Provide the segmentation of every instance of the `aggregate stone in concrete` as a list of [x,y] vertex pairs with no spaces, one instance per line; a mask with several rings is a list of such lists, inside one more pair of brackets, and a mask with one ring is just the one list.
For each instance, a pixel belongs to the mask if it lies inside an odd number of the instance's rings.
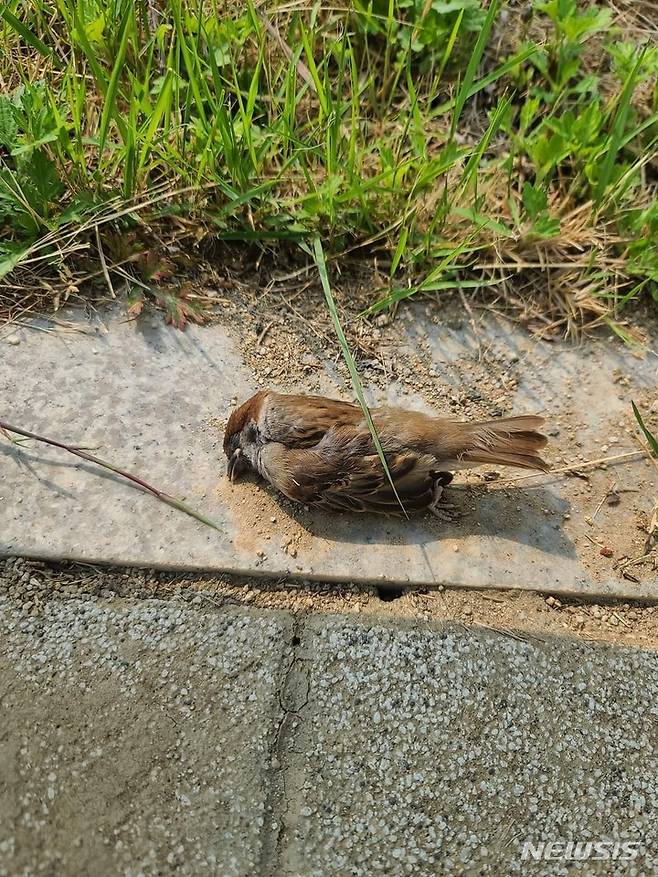
[[[439,875],[526,875],[609,874],[639,877],[658,873],[658,653],[564,641],[539,641],[451,626],[436,630],[413,625],[389,627],[336,618],[314,618],[303,636],[296,665],[307,700],[289,744],[285,827],[281,837],[277,873],[295,877]],[[607,841],[608,860],[589,858],[581,864],[558,858],[523,860],[523,842],[532,842],[535,856],[541,842]],[[632,860],[615,842],[636,844]]]
[[0,606],[0,875],[56,874],[60,877],[177,874],[247,877],[258,868],[271,765],[269,753],[280,710],[277,693],[289,622],[284,615],[236,609],[210,614],[157,601],[114,604],[83,599],[48,603],[34,616],[19,616],[5,599]]
[[[144,477],[157,487],[182,498],[217,523],[215,531],[167,506],[109,473],[44,445],[12,446],[0,435],[0,556],[15,554],[43,558],[338,580],[381,581],[428,586],[513,587],[606,597],[658,598],[658,579],[645,571],[637,582],[613,573],[611,561],[596,571],[589,562],[602,560],[586,519],[615,478],[602,475],[582,508],[572,508],[565,482],[521,482],[518,490],[493,489],[477,500],[477,510],[455,524],[354,515],[335,516],[280,507],[275,496],[250,484],[227,484],[220,437],[234,397],[247,398],[259,385],[242,359],[237,339],[225,326],[189,327],[184,334],[156,320],[127,321],[121,311],[92,318],[68,315],[80,332],[24,331],[17,347],[0,338],[0,390],[3,400],[2,417],[20,427],[96,449],[96,454]],[[577,429],[585,455],[600,457],[602,439],[613,430],[625,437],[610,453],[638,449],[617,425],[629,421],[631,389],[616,385],[615,372],[630,373],[638,388],[655,386],[655,364],[608,344],[596,346],[587,359],[571,345],[537,347],[524,332],[493,323],[481,329],[502,358],[522,363],[523,380],[518,391],[502,392],[506,404],[518,411],[543,411],[556,417],[569,399],[568,431]],[[411,313],[410,321],[400,320],[400,344],[413,351],[424,345],[439,378],[453,383],[457,391],[477,392],[477,373],[467,364],[479,355],[475,339],[465,331],[428,323],[421,311]],[[614,534],[621,515],[632,534],[638,535],[629,518],[640,510],[651,515],[653,495],[646,479],[654,473],[640,464],[625,467],[620,484],[628,491],[617,509],[603,505],[596,520]],[[414,392],[411,378],[370,394],[369,400],[430,409]],[[328,364],[320,379],[322,393],[351,397]],[[643,553],[630,536],[619,549],[630,556]],[[290,533],[301,534],[290,551]],[[306,386],[276,387],[303,392]]]

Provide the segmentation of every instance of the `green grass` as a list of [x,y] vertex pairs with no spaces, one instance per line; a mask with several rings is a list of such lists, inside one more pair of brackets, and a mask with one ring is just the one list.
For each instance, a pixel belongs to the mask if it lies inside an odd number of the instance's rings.
[[618,329],[623,309],[642,296],[658,297],[656,158],[658,146],[658,50],[633,29],[633,43],[605,9],[564,0],[534,3],[532,19],[522,21],[497,0],[437,2],[378,0],[345,6],[226,5],[213,0],[168,0],[159,4],[122,0],[0,1],[0,301],[9,317],[28,307],[37,286],[59,301],[88,282],[109,286],[138,310],[149,297],[166,310],[173,323],[201,317],[191,301],[179,302],[154,263],[153,250],[178,232],[179,217],[195,227],[194,238],[226,239],[236,246],[312,249],[319,237],[328,264],[340,266],[347,252],[376,253],[387,275],[364,314],[385,309],[415,294],[450,294],[450,290],[506,290],[512,269],[520,289],[539,275],[550,291],[544,304],[557,331],[604,323]]
[[658,458],[658,440],[645,424],[643,419],[635,403],[631,402],[635,417],[639,425],[641,430],[644,435],[651,450],[655,457]]

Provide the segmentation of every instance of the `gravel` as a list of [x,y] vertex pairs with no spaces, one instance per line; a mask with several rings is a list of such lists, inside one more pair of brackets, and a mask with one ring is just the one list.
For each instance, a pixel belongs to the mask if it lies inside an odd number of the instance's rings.
[[[326,877],[333,875],[509,875],[616,874],[634,877],[658,872],[658,653],[648,648],[597,645],[559,635],[480,628],[483,607],[505,607],[482,597],[459,610],[467,625],[373,616],[369,609],[354,616],[331,614],[331,606],[342,605],[338,585],[310,600],[290,591],[290,611],[232,604],[253,594],[236,583],[204,584],[146,570],[107,570],[67,565],[55,570],[37,562],[12,559],[0,565],[0,702],[4,729],[0,741],[0,877],[45,873],[111,875],[200,874]],[[639,841],[635,861],[522,861],[524,841]],[[567,608],[536,599],[548,621],[564,617]],[[653,618],[653,608],[619,607],[625,630],[631,613]],[[448,590],[434,597],[441,605],[454,599]],[[605,607],[580,607],[586,619]],[[388,612],[402,601],[378,603]]]
[[[656,872],[658,854],[658,653],[558,641],[531,641],[454,626],[439,630],[357,624],[338,617],[313,621],[302,644],[309,690],[303,731],[304,755],[295,759],[298,796],[289,813],[282,873],[300,875],[507,875],[531,873],[553,877],[569,873],[642,875]],[[640,852],[634,861],[522,861],[522,842],[609,840],[640,842]]]
[[[0,876],[39,873],[66,875],[212,874],[243,875],[252,873],[261,856],[261,834],[267,799],[271,732],[280,711],[277,694],[289,622],[284,615],[227,607],[220,615],[158,600],[104,602],[88,597],[43,602],[28,600],[17,610],[11,597],[0,595],[0,685],[3,728],[0,744]],[[10,588],[40,593],[38,584],[22,576]]]

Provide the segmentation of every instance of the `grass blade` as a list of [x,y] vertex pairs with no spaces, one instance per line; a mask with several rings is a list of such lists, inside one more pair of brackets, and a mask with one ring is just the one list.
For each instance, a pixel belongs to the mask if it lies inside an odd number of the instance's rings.
[[[502,121],[512,104],[511,98],[502,97],[499,101],[495,109],[490,115],[489,123],[477,146],[466,165],[461,177],[460,186],[460,194],[463,194],[476,174],[483,156],[491,141],[498,131]],[[454,199],[459,201],[459,195]]]
[[630,108],[631,100],[637,81],[637,75],[646,53],[646,47],[639,52],[634,64],[628,74],[618,101],[614,122],[603,160],[600,174],[594,196],[594,206],[598,207],[609,185],[613,169],[624,138]]
[[117,474],[151,494],[163,502],[183,512],[204,524],[222,532],[221,528],[210,519],[192,509],[180,500],[156,488],[140,478],[106,461],[100,459],[84,451],[80,446],[72,445],[38,435],[34,433],[11,425],[0,420],[0,430],[6,434],[13,433],[66,451],[86,461],[91,462]]
[[[486,75],[472,84],[466,95],[466,99],[468,99],[507,74],[513,71],[532,57],[538,53],[539,49],[538,45],[533,44],[524,48]],[[457,98],[453,98],[438,106],[432,113],[433,118],[444,114],[455,107]]]
[[0,10],[0,18],[4,19],[10,27],[20,35],[27,45],[31,46],[43,56],[49,59],[58,68],[62,68],[59,60],[49,48],[22,22],[9,11],[9,2],[7,2],[2,10]]
[[451,122],[450,136],[453,137],[465,103],[473,84],[474,79],[485,49],[494,20],[498,11],[499,0],[492,0],[472,52],[455,100],[455,105]]
[[145,163],[153,145],[153,139],[160,123],[164,118],[166,126],[171,111],[172,89],[172,85],[173,75],[171,70],[167,70],[160,94],[157,99],[155,106],[150,116],[143,140],[143,144],[140,156],[137,171],[141,170]]
[[[434,291],[445,288],[457,288],[461,285],[470,283],[473,281],[441,281],[442,276],[449,271],[455,271],[462,266],[455,264],[458,257],[465,252],[471,252],[470,245],[482,229],[478,226],[460,245],[450,248],[444,257],[439,263],[425,278],[420,284],[407,288],[396,289],[388,295],[374,303],[359,315],[366,316],[375,314],[419,292]],[[478,286],[488,285],[486,281],[476,281]],[[441,282],[447,282],[449,286],[441,286]],[[493,283],[501,282],[496,279]]]
[[634,401],[631,401],[632,406],[635,417],[641,429],[644,434],[651,449],[654,455],[658,458],[658,440],[646,426]]
[[183,24],[183,14],[184,8],[180,0],[173,0],[170,7],[180,48],[183,57],[184,65],[187,75],[191,93],[194,99],[194,103],[200,119],[207,126],[207,115],[199,84],[203,79],[198,72],[196,62],[198,58],[188,46],[187,34]]
[[406,248],[408,236],[408,227],[403,227],[392,259],[390,271],[390,277],[392,278],[396,272]]
[[402,288],[394,289],[389,295],[373,304],[358,314],[361,317],[371,316],[419,292],[426,293],[457,289],[478,289],[488,286],[495,286],[505,278],[495,278],[491,280],[458,280],[423,281],[423,283],[410,288]]
[[80,46],[89,64],[93,73],[95,81],[103,96],[107,95],[108,84],[108,80],[102,68],[99,64],[96,58],[96,54],[87,37],[84,22],[84,9],[80,7],[80,2],[73,11],[73,18],[75,25],[72,34],[75,40]]
[[128,43],[130,29],[129,24],[131,13],[131,6],[127,5],[124,16],[121,39],[117,55],[108,84],[99,129],[99,160],[103,153],[112,116],[118,116],[117,97],[119,86],[119,82],[122,71]]
[[452,55],[455,43],[460,30],[465,10],[462,8],[459,12],[448,39],[439,68],[437,76],[440,81],[445,69]]
[[328,106],[327,97],[315,63],[312,48],[307,31],[303,24],[300,22],[301,39],[303,44],[309,71],[312,79],[314,88],[316,92],[322,111],[324,118],[328,115],[329,110]]
[[313,253],[325,296],[329,312],[351,379],[353,388],[360,406],[363,412],[379,458],[395,496],[405,516],[408,516],[394,484],[378,434],[365,399],[363,388],[357,368],[346,338],[344,334],[329,282],[323,248],[319,237],[314,237]]

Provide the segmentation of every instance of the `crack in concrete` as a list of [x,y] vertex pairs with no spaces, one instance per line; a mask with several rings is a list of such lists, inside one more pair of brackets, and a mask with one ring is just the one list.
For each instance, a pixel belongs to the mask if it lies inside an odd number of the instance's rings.
[[290,805],[287,777],[296,770],[288,756],[290,752],[294,752],[293,743],[297,735],[300,715],[309,702],[309,678],[301,652],[302,642],[305,625],[303,617],[295,615],[293,619],[290,641],[291,657],[278,690],[278,696],[281,712],[270,751],[270,769],[268,773],[268,790],[266,795],[264,825],[258,872],[263,877],[274,877],[281,873],[281,862],[286,843],[286,819]]

